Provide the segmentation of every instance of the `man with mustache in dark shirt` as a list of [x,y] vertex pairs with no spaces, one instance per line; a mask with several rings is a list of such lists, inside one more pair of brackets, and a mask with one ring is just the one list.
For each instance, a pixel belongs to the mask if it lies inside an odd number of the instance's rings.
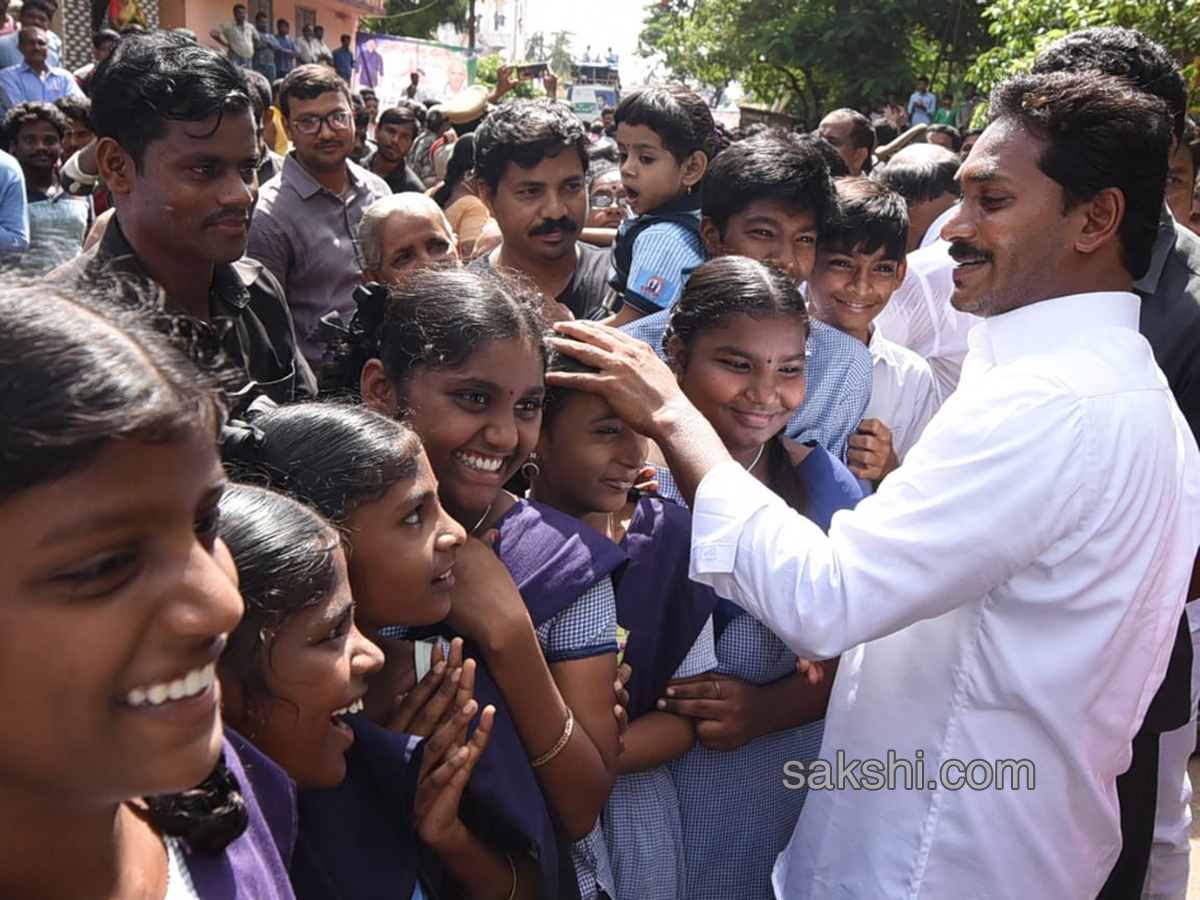
[[489,207],[503,237],[503,244],[471,265],[514,269],[534,281],[546,299],[551,317],[597,318],[605,314],[603,301],[606,290],[607,252],[577,241],[588,214],[586,181],[588,137],[582,122],[563,106],[546,99],[513,101],[491,113],[475,131],[476,186],[481,198]]

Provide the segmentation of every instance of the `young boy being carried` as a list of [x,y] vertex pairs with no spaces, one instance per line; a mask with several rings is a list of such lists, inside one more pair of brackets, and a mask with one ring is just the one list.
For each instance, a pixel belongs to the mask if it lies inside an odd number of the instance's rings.
[[695,94],[679,86],[651,87],[635,90],[622,100],[615,113],[617,143],[621,161],[621,176],[629,207],[637,216],[622,223],[615,239],[608,281],[620,301],[609,324],[619,326],[670,307],[678,297],[689,274],[705,260],[699,229],[700,217],[699,186],[707,168],[715,125],[707,104]]
[[886,339],[873,322],[904,279],[908,220],[903,198],[870,178],[840,178],[835,183],[841,215],[822,233],[808,287],[809,313],[867,345],[873,361],[873,387],[870,401],[856,433],[850,437],[847,464],[857,476],[876,485],[899,465],[939,406],[930,364],[915,353]]

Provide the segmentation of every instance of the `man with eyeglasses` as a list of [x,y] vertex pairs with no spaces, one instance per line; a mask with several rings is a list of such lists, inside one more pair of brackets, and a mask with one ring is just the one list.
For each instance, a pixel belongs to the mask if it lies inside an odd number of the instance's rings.
[[363,264],[357,234],[364,210],[373,202],[392,193],[385,181],[348,160],[354,143],[353,113],[348,87],[331,68],[305,64],[291,71],[280,87],[280,106],[286,131],[295,148],[286,157],[281,173],[262,186],[250,230],[249,255],[264,264],[283,284],[295,320],[300,349],[318,372],[324,347],[307,336],[325,313],[336,308],[348,321],[354,311],[353,290],[360,283]]

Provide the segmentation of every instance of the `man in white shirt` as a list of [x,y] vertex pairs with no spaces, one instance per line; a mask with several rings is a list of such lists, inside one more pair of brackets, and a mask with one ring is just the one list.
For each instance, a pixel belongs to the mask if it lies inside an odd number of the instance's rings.
[[255,29],[247,19],[247,7],[240,3],[232,7],[233,19],[214,26],[210,31],[210,35],[227,53],[234,63],[245,68],[251,68],[257,37]]
[[[1120,841],[1115,780],[1128,767],[1131,740],[1162,678],[1200,541],[1200,454],[1138,327],[1139,301],[1130,288],[1150,263],[1171,130],[1165,105],[1114,79],[1088,74],[1020,77],[994,91],[992,123],[962,168],[963,202],[944,230],[956,262],[954,304],[986,318],[974,331],[960,389],[941,408],[903,465],[854,510],[836,514],[827,537],[729,459],[715,434],[646,351],[584,322],[555,327],[594,346],[555,341],[599,374],[554,374],[551,384],[600,391],[618,414],[659,442],[685,495],[694,491],[692,574],[769,624],[801,657],[842,657],[827,715],[823,754],[838,786],[838,751],[845,763],[899,758],[895,786],[876,789],[875,766],[853,769],[837,790],[821,790],[813,780],[793,841],[776,862],[775,895],[793,900],[876,897],[891,900],[1092,898],[1116,859]],[[781,761],[781,789],[797,786],[795,765]]]
[[879,315],[877,323],[890,340],[926,359],[936,379],[939,403],[956,389],[967,348],[967,332],[979,321],[978,317],[954,309],[950,301],[953,288],[952,275],[955,265],[948,252],[950,244],[941,238],[941,228],[953,214],[961,192],[956,179],[960,158],[935,144],[916,144],[902,149],[878,173],[878,178],[906,199],[910,220],[907,274],[889,303]]

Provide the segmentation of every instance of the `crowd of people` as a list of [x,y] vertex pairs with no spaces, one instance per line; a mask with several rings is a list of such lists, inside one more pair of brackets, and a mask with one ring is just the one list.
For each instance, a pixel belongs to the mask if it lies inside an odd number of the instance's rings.
[[[1195,745],[1197,701],[1188,610],[1200,533],[1200,240],[1190,232],[1199,153],[1182,72],[1162,47],[1125,28],[1079,31],[1045,49],[1031,74],[994,86],[984,115],[973,87],[957,108],[922,82],[886,132],[861,111],[832,110],[812,133],[717,129],[706,101],[680,85],[635,88],[592,129],[556,98],[507,99],[517,73],[438,105],[408,99],[389,109],[348,85],[348,56],[307,50],[238,5],[207,46],[178,31],[98,32],[95,63],[56,98],[19,96],[22,72],[0,70],[9,156],[0,152],[0,535],[0,689],[17,723],[0,748],[0,804],[20,826],[0,847],[0,897],[725,899],[736,898],[1183,898],[1188,874],[1188,757]],[[51,84],[50,0],[25,0],[17,48],[44,88]]]

